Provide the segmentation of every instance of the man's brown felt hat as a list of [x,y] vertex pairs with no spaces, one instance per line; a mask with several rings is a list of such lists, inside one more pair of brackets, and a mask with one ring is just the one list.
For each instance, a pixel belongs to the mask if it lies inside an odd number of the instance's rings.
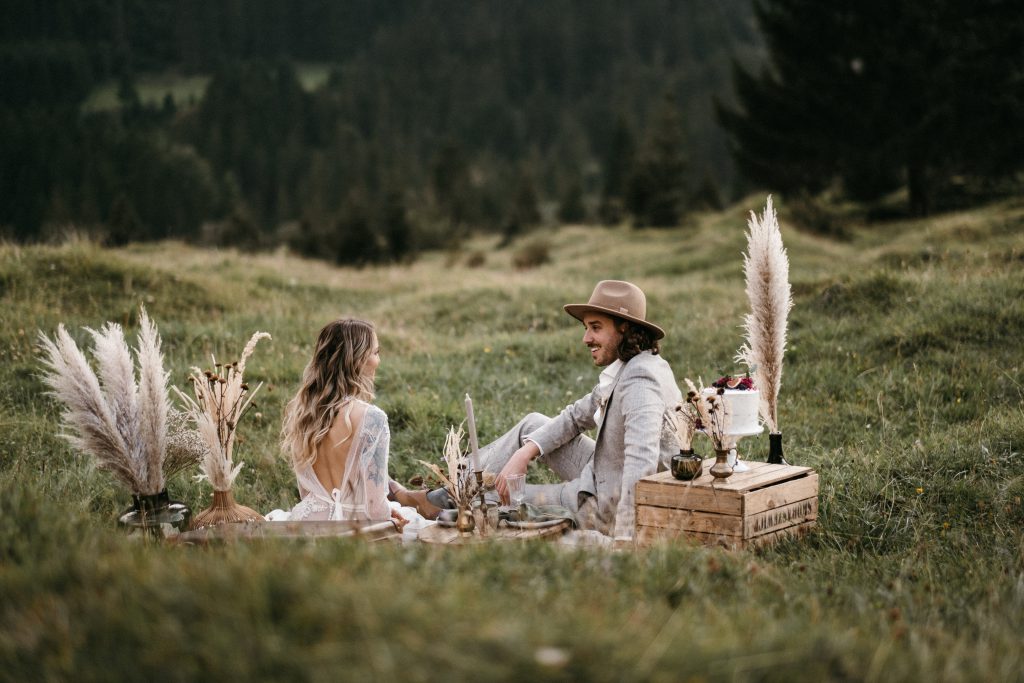
[[656,339],[662,339],[665,333],[660,327],[646,320],[646,297],[640,288],[629,282],[613,280],[604,280],[597,284],[587,304],[568,304],[563,307],[568,314],[581,321],[586,312],[596,312],[621,318],[648,328],[654,333]]

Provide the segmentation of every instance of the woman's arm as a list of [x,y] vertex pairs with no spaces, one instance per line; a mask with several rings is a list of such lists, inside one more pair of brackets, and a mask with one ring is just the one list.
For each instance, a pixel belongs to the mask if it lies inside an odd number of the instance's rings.
[[388,495],[390,491],[390,479],[388,475],[390,433],[386,413],[372,405],[366,412],[364,418],[362,448],[359,459],[364,485],[364,498],[368,516],[373,520],[382,520],[391,518],[391,510],[388,504]]

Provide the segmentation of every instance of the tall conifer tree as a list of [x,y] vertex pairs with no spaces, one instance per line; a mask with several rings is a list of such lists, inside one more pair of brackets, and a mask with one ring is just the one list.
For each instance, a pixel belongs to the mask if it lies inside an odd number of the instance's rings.
[[1024,140],[1024,14],[1012,0],[909,0],[897,3],[880,0],[846,0],[824,4],[812,0],[758,0],[755,11],[770,52],[771,65],[756,75],[737,66],[734,72],[739,108],[717,107],[719,119],[731,134],[735,158],[746,176],[773,189],[817,191],[838,178],[849,196],[869,200],[905,183],[912,213],[927,214],[941,185],[955,173],[991,177],[1021,167]]
[[638,225],[669,227],[677,225],[686,208],[685,203],[687,166],[684,156],[684,146],[682,120],[679,110],[671,95],[666,93],[654,114],[652,123],[649,127],[644,142],[633,166],[631,179],[628,184],[627,207]]

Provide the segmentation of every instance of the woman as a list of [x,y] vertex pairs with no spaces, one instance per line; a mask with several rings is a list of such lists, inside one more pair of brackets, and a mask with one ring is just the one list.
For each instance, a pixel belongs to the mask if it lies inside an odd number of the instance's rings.
[[386,414],[373,403],[375,374],[380,361],[378,341],[372,323],[354,319],[341,319],[328,324],[320,331],[312,359],[304,370],[301,387],[287,406],[282,433],[283,445],[297,477],[301,500],[290,512],[290,520],[375,520],[394,519],[401,527],[407,521],[387,503],[392,489],[401,489],[388,476],[390,434]]

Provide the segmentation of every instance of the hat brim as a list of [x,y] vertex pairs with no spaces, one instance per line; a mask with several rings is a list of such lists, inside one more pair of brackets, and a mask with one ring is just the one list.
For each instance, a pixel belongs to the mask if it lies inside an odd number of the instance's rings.
[[658,326],[652,323],[621,312],[617,310],[591,304],[567,304],[562,307],[571,316],[582,322],[584,314],[588,312],[595,312],[615,317],[629,321],[642,326],[650,330],[654,333],[656,339],[662,339],[665,335],[664,330]]

